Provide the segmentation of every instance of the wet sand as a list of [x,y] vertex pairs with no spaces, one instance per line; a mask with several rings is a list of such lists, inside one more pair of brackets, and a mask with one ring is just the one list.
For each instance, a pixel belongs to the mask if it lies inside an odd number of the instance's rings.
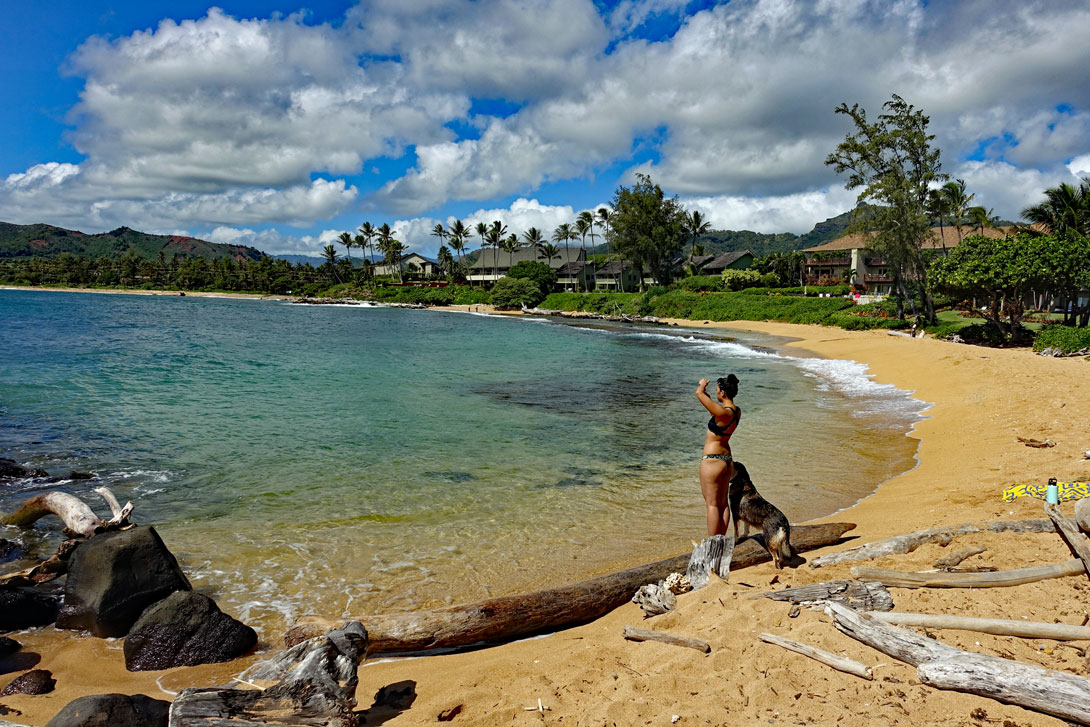
[[[768,588],[778,575],[777,588],[849,577],[849,566],[777,571],[769,563],[732,574],[731,581],[680,597],[676,611],[645,621],[636,605],[627,605],[590,624],[539,638],[466,653],[368,662],[360,671],[359,709],[370,709],[381,687],[395,685],[412,690],[400,706],[371,709],[362,724],[434,725],[440,712],[462,705],[454,724],[669,725],[677,714],[677,724],[831,724],[861,718],[867,723],[976,724],[1062,725],[1063,721],[983,698],[936,690],[918,683],[914,670],[839,634],[821,613],[804,609],[797,619],[788,618],[789,605],[748,597]],[[982,349],[939,341],[808,326],[747,322],[712,326],[753,330],[793,340],[787,345],[823,356],[867,362],[877,381],[910,390],[933,405],[911,435],[920,440],[918,467],[889,481],[857,505],[825,520],[857,522],[855,544],[928,527],[987,519],[1043,517],[1040,500],[1001,501],[1002,490],[1016,483],[1090,479],[1090,462],[1081,458],[1090,445],[1090,366],[1084,360],[1041,358],[1026,350]],[[139,674],[125,673],[119,644],[44,630],[15,637],[43,657],[38,667],[53,670],[59,688],[51,695],[4,697],[0,702],[24,713],[3,718],[39,726],[77,695],[108,692],[141,693],[165,699],[182,686],[214,683],[249,662]],[[1005,589],[892,591],[897,610],[1080,623],[1088,613],[1086,577],[1070,577]],[[944,631],[935,636],[963,648],[1090,676],[1080,650],[1053,642]],[[968,561],[1003,569],[1065,561],[1072,557],[1058,535],[985,534],[958,538],[951,547],[986,545],[987,552]],[[875,666],[875,680],[869,683],[757,640],[762,631],[781,634]],[[712,654],[655,643],[626,642],[620,637],[624,625],[637,625],[709,641]],[[913,553],[874,561],[873,566],[922,571],[951,550],[928,544]],[[1052,449],[1028,449],[1016,436],[1056,441]],[[548,710],[537,712],[538,698]]]

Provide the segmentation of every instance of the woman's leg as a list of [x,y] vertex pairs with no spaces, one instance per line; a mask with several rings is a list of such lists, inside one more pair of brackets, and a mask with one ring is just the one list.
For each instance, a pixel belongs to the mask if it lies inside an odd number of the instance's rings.
[[729,505],[727,500],[729,480],[732,469],[732,464],[721,460],[711,459],[701,460],[699,473],[702,493],[706,504],[706,517],[708,536],[726,534],[727,530],[726,526],[730,518]]

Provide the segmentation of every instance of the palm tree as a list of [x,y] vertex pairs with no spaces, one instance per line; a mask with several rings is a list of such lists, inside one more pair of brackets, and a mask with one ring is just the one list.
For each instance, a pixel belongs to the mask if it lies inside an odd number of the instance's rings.
[[487,242],[486,237],[488,233],[488,225],[482,221],[475,226],[475,232],[481,239],[481,250],[480,259],[483,265],[484,254],[484,250],[487,246]]
[[700,212],[695,210],[684,215],[683,222],[684,228],[691,238],[690,263],[695,255],[695,248],[699,237],[708,232],[711,226],[710,222],[705,219]]
[[498,252],[507,233],[507,227],[501,220],[494,220],[488,229],[490,237],[489,238],[494,250],[494,283],[498,278]]
[[355,244],[353,237],[348,231],[341,233],[338,238],[341,244],[345,247],[350,266],[351,262],[350,250]]
[[931,189],[928,194],[927,207],[929,215],[938,221],[940,229],[940,239],[944,256],[948,255],[945,243],[944,228],[944,224],[946,217],[949,213],[949,204],[947,199],[941,189]]
[[458,254],[460,267],[464,268],[464,260],[465,242],[469,235],[469,231],[461,220],[455,220],[447,234],[450,240],[450,245],[454,252]]
[[532,227],[523,233],[523,239],[528,246],[537,250],[545,241],[545,240],[540,230],[536,227]]
[[551,243],[546,243],[538,247],[538,251],[539,256],[544,258],[551,269],[551,260],[560,258],[561,254],[559,248]]
[[576,219],[574,231],[581,241],[581,247],[583,254],[584,262],[586,259],[585,239],[587,235],[593,228],[592,219],[589,215],[585,218],[582,214]]
[[1090,177],[1084,177],[1077,188],[1064,182],[1057,187],[1045,190],[1046,201],[1024,209],[1020,215],[1032,223],[1045,227],[1049,233],[1057,236],[1090,235]]
[[[608,239],[608,235],[611,212],[608,208],[603,207],[598,209],[596,215],[603,230],[603,235],[606,245],[606,261],[610,259]],[[623,293],[623,262],[621,268],[622,276],[615,280],[615,290],[620,286]]]
[[946,201],[946,208],[953,221],[958,233],[959,245],[962,239],[961,226],[962,220],[967,216],[970,205],[976,194],[965,195],[966,185],[962,178],[945,183],[941,189]]
[[[392,246],[395,241],[392,236],[392,230],[387,223],[383,223],[375,233],[378,238],[378,247],[384,256],[384,263],[388,265],[396,265],[398,275],[399,283],[403,281],[400,268],[400,256],[394,254],[396,249]],[[401,245],[401,249],[396,251],[399,253],[405,249]]]
[[437,260],[442,268],[450,275],[453,276],[456,262],[450,251],[446,245],[441,245],[437,253]]
[[373,239],[377,233],[375,229],[369,221],[365,221],[358,230],[359,235],[364,241],[366,246],[370,247],[370,254],[369,258],[373,265],[375,256],[374,254]]
[[444,229],[442,223],[437,223],[433,229],[430,234],[440,239],[441,247],[449,234],[448,231]]
[[571,275],[570,256],[570,251],[568,247],[569,240],[575,239],[575,234],[570,223],[563,223],[556,227],[553,234],[552,239],[557,242],[563,242],[565,249],[565,255],[569,276]]
[[340,283],[340,277],[336,268],[336,264],[338,257],[335,248],[333,244],[326,244],[323,249],[323,256],[333,273],[336,282]]
[[985,227],[993,227],[993,209],[987,209],[982,206],[975,206],[969,209],[969,216],[972,221],[979,228],[979,234],[983,235]]

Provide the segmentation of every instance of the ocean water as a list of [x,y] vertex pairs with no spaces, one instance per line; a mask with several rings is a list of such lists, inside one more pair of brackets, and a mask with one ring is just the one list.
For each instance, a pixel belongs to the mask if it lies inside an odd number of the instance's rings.
[[[0,290],[0,455],[60,473],[73,469],[95,471],[100,480],[49,485],[27,480],[0,487],[0,512],[43,489],[60,486],[105,511],[91,487],[104,483],[136,505],[134,521],[155,525],[198,587],[271,638],[300,613],[336,617],[441,605],[570,582],[608,570],[682,552],[704,534],[703,506],[696,471],[708,416],[693,395],[698,379],[738,374],[743,417],[731,446],[765,496],[798,522],[846,507],[913,463],[916,442],[906,436],[923,407],[906,392],[871,382],[862,364],[780,354],[769,337],[678,328],[567,324],[544,320],[372,307],[309,306],[273,301]],[[55,521],[44,520],[30,533],[0,527],[0,537],[19,538],[35,555],[48,555],[59,537]]]

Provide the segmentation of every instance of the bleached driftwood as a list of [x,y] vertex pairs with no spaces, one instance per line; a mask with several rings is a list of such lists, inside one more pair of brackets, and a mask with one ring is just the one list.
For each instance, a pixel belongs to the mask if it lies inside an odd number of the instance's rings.
[[82,540],[70,539],[61,542],[55,555],[32,567],[0,576],[0,587],[16,587],[33,586],[53,580],[67,572],[67,562],[71,554]]
[[761,633],[757,637],[765,642],[773,644],[818,661],[840,671],[855,675],[867,680],[873,680],[873,674],[869,666],[815,647],[809,646],[793,640],[767,633]]
[[103,522],[85,502],[70,494],[58,491],[46,492],[29,499],[15,512],[0,518],[0,523],[21,527],[29,527],[42,517],[52,514],[61,519],[67,531],[76,536],[87,538],[106,528],[124,525],[133,509],[133,503],[129,502],[122,508],[111,491],[104,487],[99,487],[94,490],[104,498],[113,516],[110,521]]
[[907,626],[941,629],[963,630],[998,635],[1026,638],[1042,638],[1062,641],[1077,640],[1090,640],[1090,627],[1064,624],[1036,622],[1008,619],[1000,619],[965,617],[933,614],[887,612],[876,612],[868,611],[868,616],[884,623]]
[[[361,619],[369,635],[372,653],[403,653],[505,640],[588,622],[626,603],[642,585],[659,581],[671,573],[684,570],[691,557],[688,553],[671,558],[561,587],[532,593],[498,597],[479,602],[436,609],[389,614],[377,614]],[[795,550],[807,551],[834,543],[855,526],[851,522],[792,527],[792,544]],[[769,552],[754,539],[737,545],[729,566],[736,570],[772,560]],[[303,624],[292,629],[286,637],[292,644],[298,639],[326,632],[328,625],[317,631],[314,624]]]
[[661,583],[647,584],[641,587],[633,597],[632,602],[636,603],[644,612],[647,617],[658,615],[673,610],[676,605],[676,595]]
[[82,537],[90,537],[104,524],[85,502],[74,496],[64,492],[54,491],[40,494],[29,499],[15,512],[5,516],[0,520],[3,524],[21,527],[29,527],[42,517],[52,514],[60,518],[69,531]]
[[938,543],[945,546],[961,535],[985,532],[1002,532],[1025,533],[1054,532],[1056,526],[1049,520],[1024,520],[1020,521],[994,521],[982,523],[972,523],[928,529],[894,537],[811,559],[809,565],[812,569],[837,563],[850,562],[873,559],[889,555],[909,553],[925,543]]
[[935,568],[944,570],[955,567],[968,558],[985,552],[987,548],[983,546],[977,546],[963,549],[939,559],[934,564]]
[[325,635],[302,642],[269,661],[256,664],[239,677],[239,682],[253,684],[272,683],[264,689],[187,688],[170,704],[169,727],[240,727],[246,725],[275,725],[297,727],[355,727],[358,723],[354,693],[358,682],[358,668],[368,651],[368,636],[360,622],[349,622]]
[[671,645],[693,648],[704,653],[710,653],[711,649],[710,644],[704,641],[625,625],[623,636],[626,640],[639,641],[655,641]]
[[876,581],[890,587],[977,588],[1016,586],[1041,580],[1082,574],[1086,571],[1081,560],[1073,560],[1061,564],[983,573],[909,572],[896,571],[860,566],[852,567],[851,572],[854,579]]
[[887,589],[881,583],[846,580],[835,580],[821,583],[761,593],[750,597],[750,600],[763,597],[776,601],[787,601],[797,605],[808,605],[828,601],[835,601],[854,609],[864,611],[890,611],[894,606],[893,601]]
[[694,590],[701,589],[709,583],[710,573],[714,572],[724,580],[728,579],[729,571],[735,545],[734,537],[727,535],[715,535],[704,539],[692,552],[687,566],[686,573]]
[[1074,509],[1075,518],[1080,529],[1085,533],[1090,533],[1090,499],[1081,499],[1076,501]]
[[1064,516],[1057,506],[1046,502],[1044,508],[1065,541],[1074,554],[1079,557],[1089,575],[1090,573],[1090,546],[1085,535],[1080,531],[1075,522]]
[[987,655],[970,653],[903,629],[888,625],[835,603],[830,603],[826,609],[838,630],[894,658],[917,667],[917,674],[921,681],[937,688],[952,689],[984,696],[1090,725],[1090,680],[1075,675]]

